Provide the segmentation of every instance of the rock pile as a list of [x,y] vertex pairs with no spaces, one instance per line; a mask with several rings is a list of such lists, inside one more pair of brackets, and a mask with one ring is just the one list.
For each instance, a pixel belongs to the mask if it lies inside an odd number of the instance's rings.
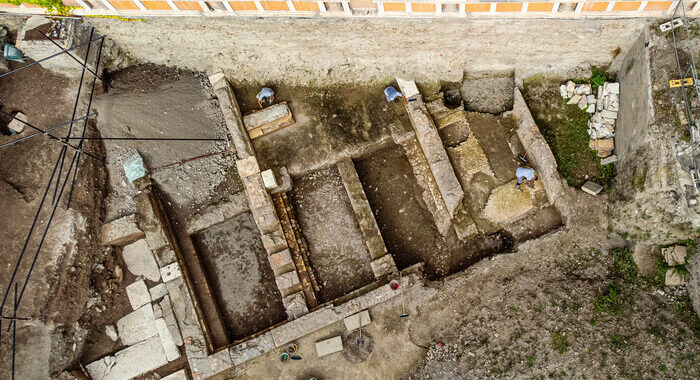
[[590,84],[577,84],[572,81],[568,81],[567,83],[560,86],[560,94],[564,99],[568,99],[567,104],[576,105],[592,115],[588,123],[588,132],[591,139],[590,147],[598,152],[598,157],[609,157],[614,149],[614,141],[615,123],[617,119],[617,113],[619,109],[619,83],[605,82],[603,86],[598,86],[596,95],[592,94],[592,88]]
[[605,82],[603,86],[598,86],[598,99],[596,103],[596,108],[597,112],[594,114],[589,122],[589,134],[592,139],[602,139],[614,137],[615,122],[617,118],[617,113],[619,109],[619,83]]

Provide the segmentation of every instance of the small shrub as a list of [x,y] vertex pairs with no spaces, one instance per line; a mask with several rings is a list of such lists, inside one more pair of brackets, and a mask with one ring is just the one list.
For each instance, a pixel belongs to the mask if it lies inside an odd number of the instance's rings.
[[571,344],[567,337],[565,335],[558,333],[554,333],[552,336],[552,347],[553,349],[561,354],[563,354],[568,351],[569,348]]
[[633,282],[637,279],[638,269],[636,264],[634,261],[632,251],[625,247],[612,249],[612,253],[614,262],[614,272],[623,279],[628,282]]
[[604,165],[599,165],[599,180],[602,186],[604,186],[608,191],[613,185],[616,172],[613,164],[608,164]]
[[606,71],[602,68],[597,67],[593,66],[594,67],[591,67],[592,74],[590,78],[590,83],[594,91],[595,90],[602,85],[608,80]]
[[594,307],[597,311],[606,313],[610,314],[614,314],[618,312],[622,309],[623,303],[621,296],[621,288],[619,282],[611,282],[601,294],[599,294],[594,302]]
[[534,356],[530,355],[527,355],[526,358],[528,367],[532,367],[534,363]]

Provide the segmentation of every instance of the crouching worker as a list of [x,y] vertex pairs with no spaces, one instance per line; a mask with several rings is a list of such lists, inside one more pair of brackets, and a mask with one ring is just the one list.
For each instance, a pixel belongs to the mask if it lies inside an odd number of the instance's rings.
[[521,191],[520,186],[523,181],[528,181],[537,180],[538,178],[534,169],[527,167],[518,167],[516,170],[517,183],[515,188]]
[[403,97],[401,93],[392,86],[389,86],[385,88],[384,92],[387,102],[396,102],[400,101]]
[[256,97],[258,101],[258,103],[261,109],[262,109],[269,106],[273,103],[274,99],[274,92],[271,88],[267,87],[263,87]]

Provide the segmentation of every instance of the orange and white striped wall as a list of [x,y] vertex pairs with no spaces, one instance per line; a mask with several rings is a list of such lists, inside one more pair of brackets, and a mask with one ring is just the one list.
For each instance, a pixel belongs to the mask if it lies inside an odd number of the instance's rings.
[[[73,7],[74,15],[118,15],[136,17],[141,16],[183,16],[200,15],[204,16],[243,15],[295,16],[314,15],[342,17],[453,17],[457,16],[484,17],[550,17],[573,18],[614,16],[625,17],[653,17],[668,16],[676,7],[679,1],[568,1],[521,0],[509,1],[425,0],[334,0],[330,1],[288,0],[241,0],[189,1],[161,0],[62,0],[65,5]],[[0,11],[11,13],[30,13],[37,14],[46,13],[45,9],[37,5],[23,4],[19,6],[7,3],[0,3]],[[700,14],[700,0],[684,2],[686,14]]]

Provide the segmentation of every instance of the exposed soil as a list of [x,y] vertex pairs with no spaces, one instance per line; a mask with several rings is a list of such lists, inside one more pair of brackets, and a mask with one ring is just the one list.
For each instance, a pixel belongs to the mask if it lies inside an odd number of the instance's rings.
[[461,243],[453,231],[446,237],[442,237],[437,230],[430,214],[420,196],[421,190],[418,185],[402,148],[397,145],[380,151],[367,158],[355,161],[355,166],[374,214],[388,250],[392,255],[398,268],[402,269],[420,262],[425,263],[425,273],[431,277],[440,277],[464,268],[481,256],[498,252],[504,249],[508,244],[502,236],[497,235],[482,237],[477,240]]
[[308,244],[310,263],[320,286],[320,301],[326,302],[337,298],[374,281],[374,277],[370,266],[371,258],[353,211],[348,196],[337,168],[333,166],[293,180],[292,198],[303,235]]
[[247,212],[221,223],[208,228],[193,236],[194,241],[228,330],[230,340],[234,341],[251,335],[286,319],[287,317],[275,279],[258,231],[251,214]]

